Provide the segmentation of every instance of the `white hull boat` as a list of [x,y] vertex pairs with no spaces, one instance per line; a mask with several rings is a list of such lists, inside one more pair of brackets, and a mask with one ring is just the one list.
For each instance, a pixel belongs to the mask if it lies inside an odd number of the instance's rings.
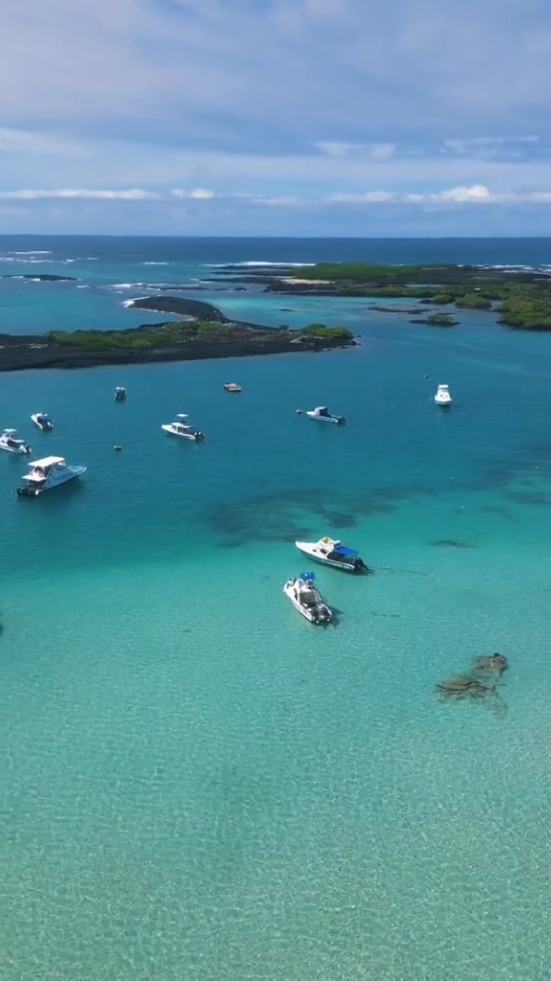
[[441,406],[449,406],[452,402],[452,398],[447,384],[439,384],[438,387],[437,392],[434,397],[435,403]]
[[52,431],[54,427],[53,428],[53,423],[47,413],[35,413],[31,415],[32,422],[40,429],[43,431]]
[[345,417],[331,414],[325,406],[319,406],[312,410],[307,410],[306,414],[309,418],[328,423],[337,424],[343,424],[346,422]]
[[289,579],[284,585],[283,590],[295,607],[309,622],[317,624],[328,624],[333,618],[333,613],[322,597],[315,583],[315,576],[313,572],[301,573],[298,577]]
[[19,497],[36,497],[44,492],[58,487],[76,479],[86,472],[87,467],[80,465],[67,465],[64,458],[51,456],[32,462],[29,466],[29,473],[22,478],[27,483],[16,490]]
[[13,454],[24,455],[29,455],[32,451],[31,447],[23,440],[19,438],[15,429],[5,429],[0,438],[0,449]]
[[348,572],[367,572],[367,567],[356,550],[346,547],[339,541],[326,536],[322,538],[316,543],[296,541],[294,545],[304,554],[316,561]]
[[178,415],[175,421],[169,424],[163,424],[161,428],[170,435],[176,436],[185,439],[195,441],[200,441],[204,439],[204,434],[186,422],[188,415],[183,413]]

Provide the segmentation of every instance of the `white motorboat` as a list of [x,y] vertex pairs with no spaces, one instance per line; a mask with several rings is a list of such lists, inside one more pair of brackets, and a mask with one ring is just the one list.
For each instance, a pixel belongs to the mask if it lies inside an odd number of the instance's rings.
[[17,489],[17,494],[22,497],[34,497],[48,490],[53,489],[77,478],[86,472],[87,467],[80,465],[68,465],[62,457],[51,456],[29,463],[29,473],[21,478],[28,483]]
[[15,429],[5,429],[0,437],[0,449],[13,454],[30,454],[32,451],[31,447],[23,440],[19,438]]
[[171,435],[190,440],[199,441],[204,440],[204,434],[185,421],[189,418],[187,414],[179,413],[175,421],[169,424],[163,424],[161,428],[166,432]]
[[126,392],[125,388],[121,386],[117,386],[115,389],[115,401],[122,401],[126,400]]
[[298,611],[309,621],[316,624],[326,624],[332,621],[333,615],[332,611],[323,599],[315,583],[315,575],[311,572],[305,572],[294,578],[289,579],[284,585],[283,590]]
[[296,541],[295,546],[304,554],[313,559],[324,564],[347,571],[356,572],[367,572],[368,568],[359,555],[358,551],[345,546],[339,541],[326,536],[315,543]]
[[307,410],[306,414],[309,418],[318,420],[319,421],[327,422],[335,424],[343,424],[346,422],[345,417],[331,414],[326,406],[319,406],[312,410]]
[[435,403],[441,406],[449,406],[452,402],[452,398],[447,384],[439,384],[437,391],[434,397]]
[[38,412],[31,415],[31,419],[34,424],[40,429],[44,431],[52,431],[54,427],[52,421],[47,413],[42,413]]

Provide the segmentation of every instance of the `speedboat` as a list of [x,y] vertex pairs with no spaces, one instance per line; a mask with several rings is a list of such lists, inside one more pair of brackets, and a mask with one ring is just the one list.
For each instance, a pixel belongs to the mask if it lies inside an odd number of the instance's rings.
[[315,583],[315,575],[311,572],[303,572],[298,577],[289,579],[284,585],[283,590],[298,611],[309,621],[316,624],[327,624],[333,619],[333,613],[323,599]]
[[32,422],[39,428],[44,431],[52,431],[54,427],[52,421],[47,413],[35,413],[31,415]]
[[68,465],[63,457],[50,456],[33,462],[29,464],[29,473],[21,478],[28,483],[17,489],[17,494],[22,497],[34,497],[48,490],[53,489],[77,478],[86,472],[87,467],[80,465]]
[[434,397],[435,403],[441,406],[449,406],[452,402],[452,398],[447,384],[439,384],[437,391]]
[[126,398],[126,391],[124,387],[119,386],[115,388],[115,401],[124,401]]
[[204,440],[204,434],[186,422],[188,418],[187,414],[179,413],[175,421],[169,424],[163,424],[161,428],[169,434],[190,440],[199,441]]
[[242,391],[242,387],[236,383],[227,383],[223,386],[225,391],[233,393],[239,393]]
[[335,424],[342,424],[346,422],[345,418],[342,416],[334,415],[329,412],[327,407],[323,406],[319,406],[312,410],[307,410],[306,415],[311,418],[314,419]]
[[368,568],[359,555],[358,551],[346,547],[339,541],[326,536],[314,543],[296,541],[295,545],[301,552],[313,559],[324,564],[347,571],[356,572],[365,572]]
[[0,437],[0,449],[1,449],[13,454],[30,454],[32,451],[31,447],[23,440],[19,438],[15,429],[5,429]]

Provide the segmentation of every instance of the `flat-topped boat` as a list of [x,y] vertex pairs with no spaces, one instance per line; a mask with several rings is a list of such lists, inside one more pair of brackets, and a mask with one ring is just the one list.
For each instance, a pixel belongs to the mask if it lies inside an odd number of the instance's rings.
[[322,597],[315,583],[315,574],[311,572],[305,572],[296,577],[289,579],[284,585],[283,590],[298,611],[309,621],[316,624],[328,624],[333,618],[333,613]]
[[319,562],[343,570],[353,572],[367,572],[368,568],[359,555],[358,551],[345,546],[339,541],[326,536],[315,542],[308,542],[296,541],[295,545],[302,553]]
[[242,391],[242,387],[236,383],[227,383],[223,386],[225,391],[232,393],[239,393]]
[[60,486],[78,478],[85,473],[87,468],[82,465],[68,465],[63,457],[51,456],[29,463],[29,473],[21,478],[27,483],[16,490],[19,497],[35,497],[44,492]]

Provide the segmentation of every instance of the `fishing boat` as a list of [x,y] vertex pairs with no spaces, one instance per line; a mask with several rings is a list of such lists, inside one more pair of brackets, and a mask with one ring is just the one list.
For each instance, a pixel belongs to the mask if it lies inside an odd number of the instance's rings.
[[204,434],[186,422],[188,415],[184,413],[179,413],[174,422],[167,424],[163,424],[161,428],[168,434],[189,440],[200,441],[204,439]]
[[37,427],[43,431],[52,431],[54,427],[52,421],[47,413],[42,413],[38,412],[31,415],[31,420]]
[[23,440],[18,437],[16,429],[5,429],[0,436],[0,449],[13,454],[30,454],[32,451],[30,446]]
[[435,403],[441,406],[449,406],[452,402],[452,398],[447,384],[439,384],[437,391],[434,397]]
[[335,415],[331,414],[326,406],[319,406],[314,409],[306,411],[306,415],[310,418],[319,421],[337,424],[344,424],[346,421],[343,416]]
[[339,541],[326,536],[315,542],[296,541],[295,545],[302,553],[318,562],[343,570],[353,572],[366,572],[368,568],[359,555],[358,551],[345,546]]
[[322,597],[315,583],[315,574],[311,572],[305,572],[296,577],[289,579],[284,585],[283,590],[298,611],[310,622],[317,624],[328,624],[333,618],[333,613]]

